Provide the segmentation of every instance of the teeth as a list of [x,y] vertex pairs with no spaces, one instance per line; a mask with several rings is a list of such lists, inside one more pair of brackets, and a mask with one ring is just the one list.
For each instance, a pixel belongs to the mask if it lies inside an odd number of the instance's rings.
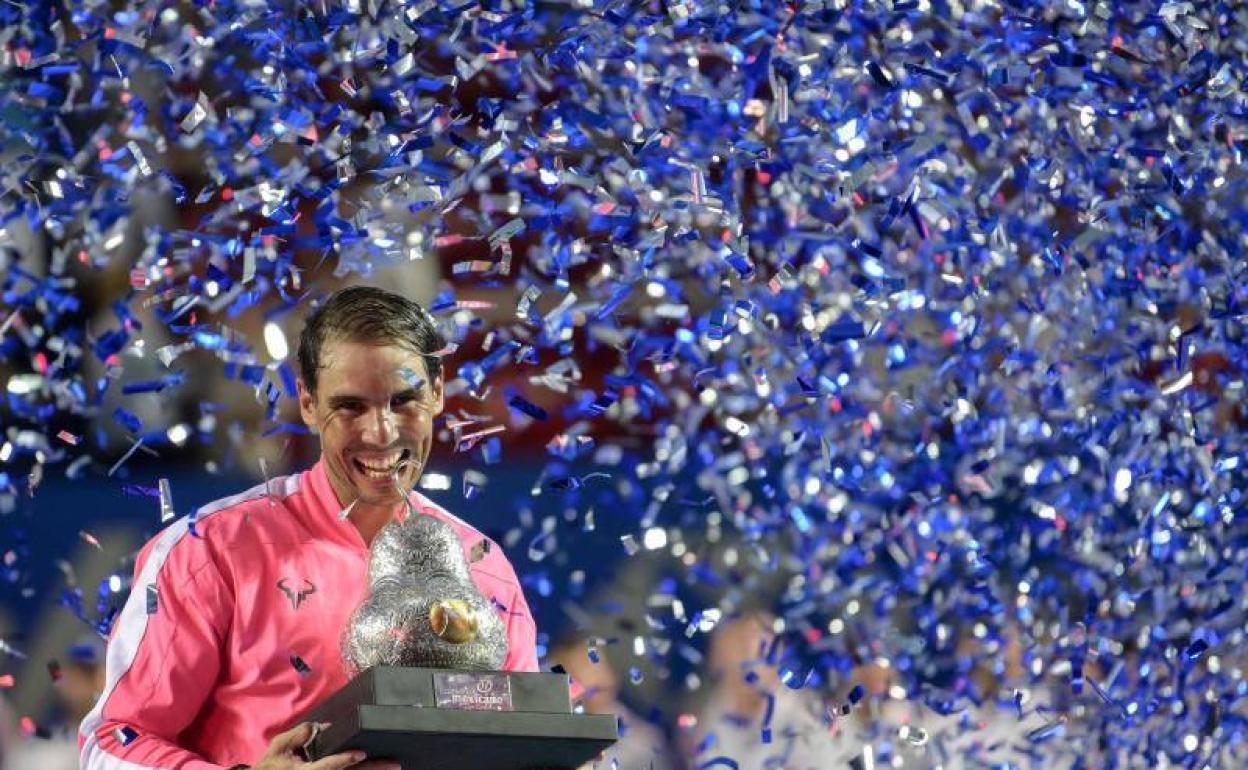
[[393,473],[396,466],[403,456],[404,452],[398,452],[384,458],[367,460],[357,457],[356,460],[363,469],[371,475],[381,474],[386,475]]

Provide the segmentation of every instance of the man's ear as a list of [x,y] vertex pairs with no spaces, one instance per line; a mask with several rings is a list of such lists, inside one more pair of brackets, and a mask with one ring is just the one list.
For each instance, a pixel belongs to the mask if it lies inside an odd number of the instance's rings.
[[441,413],[444,407],[444,389],[443,385],[444,377],[440,374],[432,384],[431,391],[434,403],[433,406],[433,413],[435,416]]
[[298,398],[300,411],[303,422],[309,427],[314,434],[319,433],[319,425],[315,408],[315,398],[302,379],[297,379]]

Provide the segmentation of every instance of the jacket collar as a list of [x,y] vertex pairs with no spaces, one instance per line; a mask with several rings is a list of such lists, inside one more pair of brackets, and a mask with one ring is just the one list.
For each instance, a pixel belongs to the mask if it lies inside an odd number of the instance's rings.
[[[367,547],[354,524],[347,518],[342,518],[342,511],[354,501],[341,501],[329,480],[324,458],[322,456],[311,468],[304,472],[304,481],[311,497],[310,502],[313,508],[311,518],[316,521],[318,528],[333,533],[337,539],[344,540],[362,549]],[[396,504],[395,517],[401,522],[405,522],[408,515],[407,506]],[[417,495],[409,494],[409,500],[419,508],[423,502]]]

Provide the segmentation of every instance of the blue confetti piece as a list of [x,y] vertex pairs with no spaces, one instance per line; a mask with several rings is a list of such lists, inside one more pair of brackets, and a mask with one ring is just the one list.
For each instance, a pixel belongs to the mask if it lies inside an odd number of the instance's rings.
[[772,734],[771,725],[775,710],[775,695],[767,692],[766,697],[766,708],[761,730],[761,742],[769,745],[772,741]]
[[[180,385],[185,380],[185,372],[178,371],[157,379],[132,383],[123,386],[121,392],[125,395],[160,392],[166,389]],[[133,429],[137,432],[137,428]]]
[[124,408],[119,407],[113,410],[113,419],[118,423],[133,433],[138,433],[142,431],[143,425],[142,420],[135,415]]
[[1040,743],[1065,734],[1065,723],[1062,721],[1055,721],[1031,730],[1027,732],[1026,736],[1027,740],[1033,743]]
[[518,395],[512,395],[507,402],[509,406],[535,419],[544,421],[549,418],[548,412]]
[[864,325],[860,322],[854,321],[845,321],[831,324],[820,334],[820,341],[827,345],[847,340],[863,338],[866,333]]

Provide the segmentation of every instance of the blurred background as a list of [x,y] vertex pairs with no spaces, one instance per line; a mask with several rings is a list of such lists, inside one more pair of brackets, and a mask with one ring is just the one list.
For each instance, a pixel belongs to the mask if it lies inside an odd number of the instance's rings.
[[1228,3],[602,1],[46,2],[0,2],[0,382],[0,757],[4,770],[75,767],[74,728],[100,688],[101,640],[128,593],[134,552],[173,517],[314,461],[318,448],[297,419],[291,357],[306,307],[319,295],[350,283],[381,284],[425,303],[456,345],[445,357],[447,403],[422,491],[503,544],[537,618],[542,667],[572,674],[580,708],[618,715],[625,739],[599,765],[615,770],[675,768],[962,768],[1241,767],[1248,736],[1245,665],[1244,366],[1247,11]]

